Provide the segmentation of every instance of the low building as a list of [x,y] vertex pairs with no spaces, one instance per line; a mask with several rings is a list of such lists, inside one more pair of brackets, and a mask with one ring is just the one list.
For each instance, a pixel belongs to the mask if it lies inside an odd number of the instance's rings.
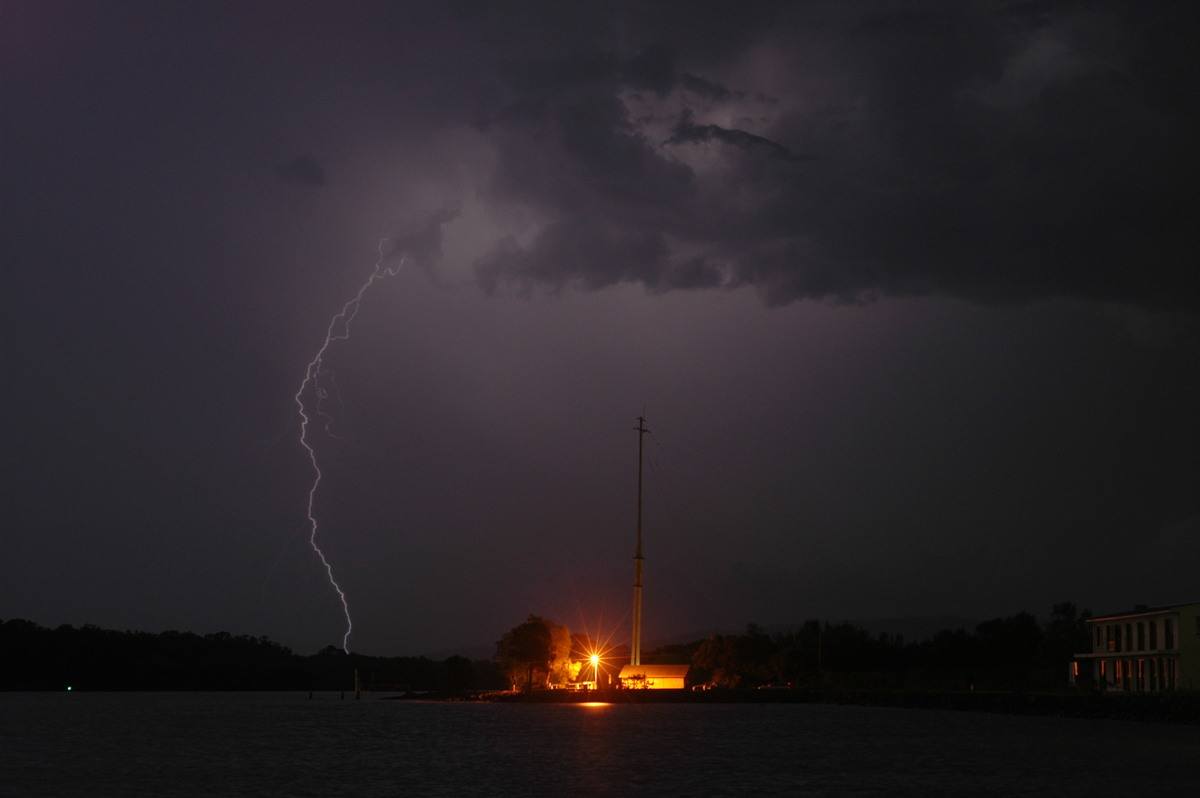
[[1102,690],[1124,692],[1154,692],[1177,689],[1200,690],[1200,603],[1141,609],[1086,620],[1092,646],[1091,651],[1076,655],[1075,674],[1079,682],[1089,673],[1093,684]]
[[629,689],[687,689],[690,676],[691,665],[624,665],[619,674],[619,678],[622,688]]

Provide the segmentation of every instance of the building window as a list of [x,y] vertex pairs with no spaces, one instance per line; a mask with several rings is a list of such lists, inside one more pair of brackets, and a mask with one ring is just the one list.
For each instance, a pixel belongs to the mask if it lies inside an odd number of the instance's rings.
[[1125,651],[1132,651],[1134,643],[1133,630],[1133,626],[1130,622],[1125,624],[1124,639]]
[[1149,622],[1149,648],[1156,651],[1158,647],[1157,642],[1157,633],[1158,623],[1155,619]]
[[1103,629],[1100,625],[1096,625],[1094,632],[1094,651],[1100,651],[1104,649]]
[[1174,619],[1169,617],[1164,619],[1164,640],[1166,649],[1175,649],[1174,632]]
[[1145,635],[1145,623],[1140,621],[1137,624],[1137,647],[1139,651],[1144,651],[1146,642]]

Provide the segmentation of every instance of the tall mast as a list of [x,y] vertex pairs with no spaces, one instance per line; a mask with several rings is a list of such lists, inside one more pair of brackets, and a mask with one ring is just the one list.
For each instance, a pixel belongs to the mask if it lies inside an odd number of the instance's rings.
[[644,434],[648,431],[644,426],[645,418],[638,416],[639,425],[635,430],[639,432],[638,445],[637,521],[637,543],[634,557],[635,563],[635,573],[633,591],[631,658],[631,665],[640,666],[640,658],[642,638],[642,601],[643,563],[644,559],[642,541],[642,476],[643,442]]

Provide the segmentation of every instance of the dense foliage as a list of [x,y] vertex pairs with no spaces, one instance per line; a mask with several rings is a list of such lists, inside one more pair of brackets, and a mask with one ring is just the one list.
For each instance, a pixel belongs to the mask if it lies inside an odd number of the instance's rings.
[[1049,621],[1041,624],[1028,612],[982,622],[971,632],[964,629],[944,630],[927,640],[907,643],[902,637],[883,634],[876,637],[850,624],[832,624],[811,620],[795,631],[770,636],[752,623],[742,635],[716,635],[688,646],[661,649],[646,656],[649,661],[690,661],[697,669],[699,678],[719,687],[744,687],[779,682],[800,686],[832,686],[862,688],[1049,690],[1064,688],[1074,655],[1090,649],[1085,623],[1090,612],[1079,613],[1072,603],[1056,604]]
[[565,682],[570,668],[571,638],[569,629],[536,615],[530,615],[526,621],[510,630],[497,643],[495,659],[514,687],[521,686],[528,690],[533,688],[536,682],[539,686]]
[[[269,638],[169,631],[156,634],[102,629],[96,626],[45,628],[20,618],[0,623],[0,690],[305,690],[354,690],[356,672],[364,690],[464,691],[489,690],[565,681],[571,647],[570,630],[534,615],[502,636],[494,661],[450,657],[442,662],[423,657],[377,657],[347,653],[332,645],[311,656],[300,656]],[[1064,687],[1074,654],[1090,649],[1084,622],[1091,614],[1065,602],[1054,607],[1049,621],[1040,622],[1026,612],[977,624],[974,630],[946,629],[926,640],[909,642],[898,636],[872,635],[857,626],[810,620],[795,630],[771,635],[752,623],[741,635],[719,635],[646,653],[642,660],[648,663],[691,663],[697,681],[724,687],[750,687],[780,682],[799,687],[940,690],[1056,690]]]
[[89,625],[78,628],[64,625],[52,630],[25,620],[14,619],[0,624],[0,690],[319,690],[354,690],[356,671],[363,690],[430,690],[445,691],[504,688],[506,681],[496,664],[453,656],[441,662],[422,657],[377,657],[346,653],[332,645],[311,656],[301,656],[265,637],[235,636],[222,632],[204,635],[173,631],[158,633],[108,630]]

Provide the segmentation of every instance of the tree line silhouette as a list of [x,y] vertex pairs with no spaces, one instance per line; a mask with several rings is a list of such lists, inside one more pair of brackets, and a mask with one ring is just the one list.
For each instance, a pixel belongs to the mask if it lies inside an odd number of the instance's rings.
[[355,689],[355,671],[363,690],[455,691],[504,688],[508,682],[495,662],[454,656],[440,661],[422,657],[381,657],[347,653],[332,645],[311,656],[297,655],[288,648],[267,638],[221,632],[202,635],[189,632],[167,631],[155,634],[135,631],[113,631],[90,625],[77,628],[67,625],[49,629],[21,618],[0,623],[0,690],[172,690],[187,691],[256,690],[347,691]]
[[[896,690],[991,690],[1002,691],[1061,690],[1069,684],[1075,655],[1090,650],[1086,624],[1090,611],[1079,612],[1072,603],[1054,605],[1049,621],[1042,623],[1027,611],[977,624],[971,632],[964,628],[944,630],[924,640],[908,642],[898,635],[880,634],[875,636],[852,624],[810,620],[791,631],[771,634],[751,623],[741,635],[717,635],[683,644],[665,646],[643,653],[644,664],[691,664],[693,682],[711,688],[749,688],[770,685],[823,689],[828,688]],[[510,630],[498,643],[495,657],[514,686],[570,686],[571,680],[588,678],[588,670],[571,670],[569,658],[582,659],[595,645],[577,645],[567,628],[533,614],[526,621]],[[608,658],[629,656],[619,647]],[[1087,673],[1079,677],[1086,685]]]
[[[113,631],[94,626],[45,628],[27,620],[13,619],[0,624],[0,690],[353,690],[355,673],[363,690],[464,691],[503,690],[513,682],[514,661],[526,659],[512,630],[502,640],[493,660],[474,660],[455,655],[440,661],[422,657],[381,657],[349,653],[331,645],[311,656],[298,655],[270,638],[216,633]],[[897,635],[872,635],[857,626],[809,620],[794,631],[770,635],[753,623],[740,635],[717,635],[685,644],[662,647],[644,654],[645,663],[693,665],[695,680],[714,687],[741,688],[777,683],[816,688],[954,690],[1056,690],[1065,687],[1074,655],[1089,648],[1085,622],[1091,614],[1065,602],[1054,606],[1049,621],[1042,623],[1027,612],[978,624],[974,630],[944,630],[925,640],[909,642]]]
[[1053,606],[1050,619],[1042,624],[1028,611],[979,623],[971,632],[963,628],[942,630],[926,640],[908,642],[901,636],[883,633],[875,636],[849,623],[832,624],[811,619],[794,631],[770,635],[753,623],[741,635],[716,635],[693,643],[662,648],[646,655],[646,662],[692,664],[699,681],[718,687],[750,687],[782,682],[797,687],[837,687],[857,689],[986,690],[1061,690],[1067,685],[1074,655],[1090,649],[1085,621],[1092,616],[1069,602]]

